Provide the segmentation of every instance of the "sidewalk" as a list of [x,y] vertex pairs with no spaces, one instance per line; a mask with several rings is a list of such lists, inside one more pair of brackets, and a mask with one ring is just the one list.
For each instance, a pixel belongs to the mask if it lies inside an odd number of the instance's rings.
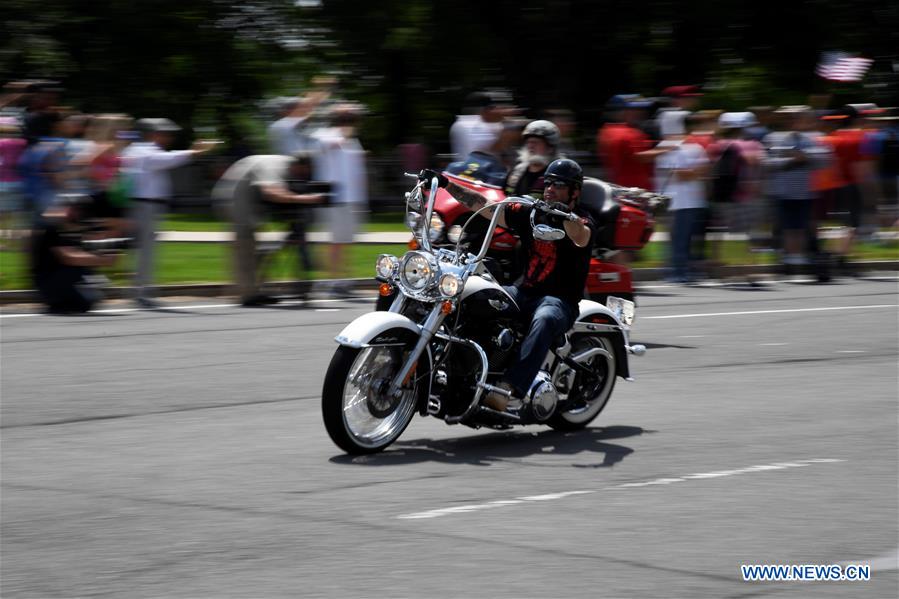
[[[158,233],[157,240],[165,242],[183,242],[214,243],[229,242],[233,240],[234,236],[232,232],[198,232],[176,231],[162,231]],[[370,244],[406,244],[411,237],[411,233],[407,231],[396,231],[394,232],[360,233],[355,236],[355,243]],[[710,233],[705,237],[710,240],[739,241],[746,241],[748,237],[744,234],[726,233]],[[287,232],[264,232],[257,234],[257,239],[266,242],[277,242],[283,240]],[[312,243],[326,243],[330,241],[330,232],[312,232],[307,234],[307,239]],[[824,239],[841,238],[842,232],[838,229],[820,230],[819,236]],[[655,232],[649,242],[667,242],[669,238],[668,232]],[[878,234],[880,239],[899,239],[899,232],[883,232]]]

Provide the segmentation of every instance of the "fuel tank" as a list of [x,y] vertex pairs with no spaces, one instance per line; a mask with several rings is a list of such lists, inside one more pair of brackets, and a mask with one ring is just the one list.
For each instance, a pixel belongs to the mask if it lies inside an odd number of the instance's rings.
[[494,281],[488,280],[481,276],[476,275],[470,277],[466,282],[460,302],[463,313],[468,317],[480,320],[514,320],[518,318],[520,310],[513,298],[498,284]]

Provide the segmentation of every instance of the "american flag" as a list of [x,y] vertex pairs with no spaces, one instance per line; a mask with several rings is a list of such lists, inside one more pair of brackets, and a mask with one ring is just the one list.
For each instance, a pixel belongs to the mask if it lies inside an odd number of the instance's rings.
[[860,81],[865,75],[867,71],[873,62],[873,60],[860,57],[852,56],[844,52],[824,52],[815,72],[820,76],[831,81],[848,82]]

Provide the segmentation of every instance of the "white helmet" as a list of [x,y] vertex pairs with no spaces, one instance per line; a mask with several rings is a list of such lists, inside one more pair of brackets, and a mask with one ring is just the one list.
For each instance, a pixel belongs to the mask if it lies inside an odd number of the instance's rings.
[[545,120],[536,120],[528,124],[524,129],[522,133],[522,139],[525,140],[529,137],[538,137],[543,139],[552,147],[558,147],[561,137],[558,127],[552,122]]

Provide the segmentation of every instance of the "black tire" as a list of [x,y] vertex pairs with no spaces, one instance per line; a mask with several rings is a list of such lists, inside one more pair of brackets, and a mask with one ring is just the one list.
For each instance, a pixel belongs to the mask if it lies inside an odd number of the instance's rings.
[[[413,347],[414,341],[408,339],[409,331],[401,328],[383,333],[407,339],[402,346],[375,346],[360,348],[339,347],[332,358],[324,380],[322,392],[322,414],[326,430],[336,445],[349,454],[369,454],[382,451],[397,439],[410,423],[415,413],[418,400],[418,384],[415,376],[410,377],[410,381],[399,399],[388,398],[377,392],[378,388],[386,387],[385,381],[392,379]],[[350,402],[346,401],[354,368],[359,368],[360,372],[356,379],[366,375],[370,378],[356,387]],[[416,373],[429,371],[426,354],[419,362]],[[364,430],[370,427],[374,429],[367,435]]]
[[[600,414],[607,404],[613,392],[617,377],[617,361],[613,341],[609,338],[590,335],[580,335],[572,340],[571,356],[594,347],[604,352],[589,359],[587,364],[599,374],[598,382],[590,384],[579,383],[580,376],[575,377],[572,391],[569,399],[579,400],[583,402],[567,410],[557,411],[546,423],[555,430],[572,431],[584,428]],[[592,398],[577,397],[578,392],[591,394]]]

